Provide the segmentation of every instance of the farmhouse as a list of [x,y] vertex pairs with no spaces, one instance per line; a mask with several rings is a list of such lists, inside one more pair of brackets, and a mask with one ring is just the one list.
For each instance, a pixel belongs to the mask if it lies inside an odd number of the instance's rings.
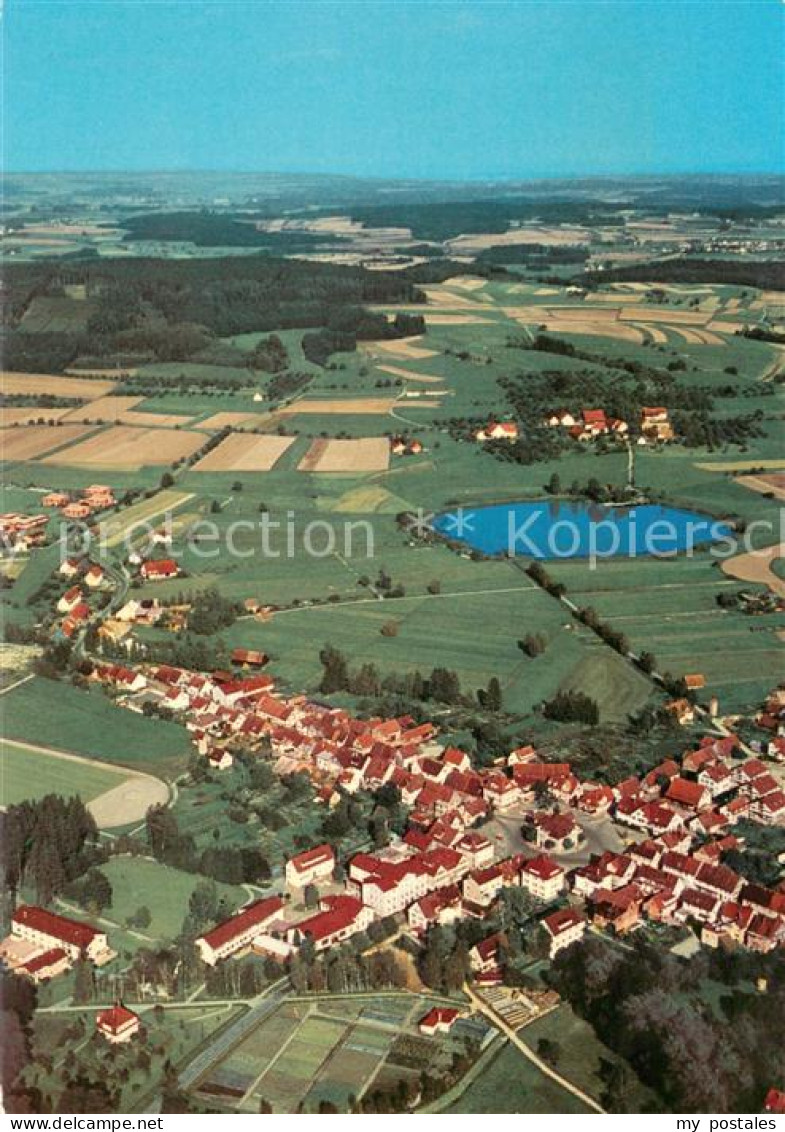
[[140,1031],[141,1021],[138,1015],[119,1004],[98,1013],[96,1017],[96,1029],[104,1038],[112,1044],[120,1044],[128,1041]]
[[490,421],[485,427],[475,432],[475,439],[481,442],[492,440],[501,440],[514,441],[518,439],[519,432],[517,424],[513,422],[498,422]]
[[179,568],[176,562],[172,559],[165,559],[161,560],[152,560],[142,563],[140,571],[141,575],[145,580],[156,581],[178,576],[179,572]]
[[276,896],[255,901],[196,940],[196,944],[205,963],[213,967],[217,962],[251,946],[255,936],[263,933],[264,929],[278,916],[285,904],[281,897]]
[[83,520],[89,517],[91,513],[91,506],[85,501],[75,501],[69,503],[61,509],[61,513],[64,518],[71,520]]
[[335,868],[336,861],[334,852],[331,846],[326,843],[313,849],[304,852],[292,858],[287,862],[285,872],[287,884],[292,887],[301,888],[313,883],[331,878]]
[[62,508],[68,505],[70,501],[70,497],[67,493],[54,491],[44,495],[41,501],[42,506],[49,508]]

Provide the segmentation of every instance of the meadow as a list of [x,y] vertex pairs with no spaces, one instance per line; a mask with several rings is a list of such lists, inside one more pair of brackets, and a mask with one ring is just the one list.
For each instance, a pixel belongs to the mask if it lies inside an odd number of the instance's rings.
[[179,725],[158,720],[151,720],[115,706],[101,690],[79,691],[68,683],[36,677],[3,696],[3,727],[6,738],[53,748],[142,771],[150,771],[163,776],[173,774],[184,766],[189,750],[188,734]]
[[66,797],[77,795],[87,802],[122,783],[122,776],[101,765],[89,765],[68,760],[36,750],[24,744],[5,739],[0,745],[0,759],[2,766],[0,773],[0,805],[5,806],[16,804],[24,800],[36,800],[47,794],[56,794]]

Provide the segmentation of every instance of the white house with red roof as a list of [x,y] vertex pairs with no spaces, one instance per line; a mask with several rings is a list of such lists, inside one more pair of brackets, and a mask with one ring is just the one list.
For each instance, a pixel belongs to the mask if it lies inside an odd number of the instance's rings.
[[179,573],[179,567],[174,559],[151,560],[143,562],[140,569],[141,576],[144,580],[151,581],[165,580],[169,578],[177,577]]
[[475,432],[475,440],[482,442],[490,440],[501,440],[514,441],[518,439],[519,432],[517,424],[513,422],[503,422],[489,421],[485,427],[480,429]]
[[565,870],[544,853],[523,862],[520,871],[520,883],[535,899],[545,902],[555,899],[563,890],[565,886]]
[[374,913],[357,898],[346,894],[339,894],[325,897],[320,901],[319,911],[306,919],[290,926],[286,933],[286,940],[293,947],[308,937],[317,952],[339,945],[352,936],[366,929],[374,920]]
[[25,976],[37,985],[47,982],[51,979],[69,970],[71,966],[71,959],[65,950],[61,947],[56,947],[42,952],[38,951],[14,968],[15,973]]
[[58,612],[66,614],[70,613],[82,602],[82,593],[80,585],[74,585],[67,590],[59,599],[57,605]]
[[418,1026],[419,1032],[427,1036],[433,1036],[437,1033],[448,1033],[460,1015],[457,1009],[445,1007],[435,1007],[419,1020]]
[[64,917],[37,906],[21,905],[14,912],[11,925],[12,935],[39,946],[44,950],[63,949],[72,960],[84,957],[98,964],[107,962],[115,956],[109,947],[106,934],[90,925]]
[[286,882],[290,887],[299,888],[331,878],[335,869],[336,861],[334,850],[329,844],[323,844],[314,848],[301,853],[288,860],[285,869]]
[[552,960],[560,951],[579,941],[583,938],[587,925],[586,921],[574,908],[564,908],[544,917],[541,923],[549,938],[549,956]]
[[204,962],[211,966],[222,960],[250,947],[255,937],[262,934],[267,926],[279,916],[284,906],[282,897],[274,896],[253,902],[197,939],[196,945]]
[[110,1008],[99,1012],[96,1017],[96,1031],[112,1044],[121,1044],[131,1040],[139,1031],[141,1027],[141,1020],[138,1015],[118,1003]]

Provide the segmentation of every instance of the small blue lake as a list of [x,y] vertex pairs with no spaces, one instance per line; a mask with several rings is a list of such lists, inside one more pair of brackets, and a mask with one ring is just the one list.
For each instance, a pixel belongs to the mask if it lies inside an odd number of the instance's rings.
[[456,510],[440,513],[433,522],[434,529],[443,536],[489,555],[506,554],[545,560],[645,556],[659,557],[670,556],[729,537],[733,530],[728,524],[696,512],[649,504],[626,507],[610,507],[583,502],[547,501],[530,501]]

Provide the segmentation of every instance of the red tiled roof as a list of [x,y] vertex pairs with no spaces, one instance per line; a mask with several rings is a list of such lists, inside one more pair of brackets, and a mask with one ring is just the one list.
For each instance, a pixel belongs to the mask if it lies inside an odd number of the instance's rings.
[[84,950],[90,945],[97,936],[103,934],[89,925],[63,917],[40,907],[23,905],[17,908],[13,916],[13,922],[43,933]]
[[208,932],[202,937],[213,949],[217,949],[257,924],[260,928],[283,908],[284,904],[283,900],[278,896],[255,901],[232,917],[224,921]]
[[113,1033],[117,1033],[131,1022],[139,1020],[137,1015],[131,1011],[120,1005],[116,1005],[97,1014],[96,1023],[99,1028],[111,1031]]

